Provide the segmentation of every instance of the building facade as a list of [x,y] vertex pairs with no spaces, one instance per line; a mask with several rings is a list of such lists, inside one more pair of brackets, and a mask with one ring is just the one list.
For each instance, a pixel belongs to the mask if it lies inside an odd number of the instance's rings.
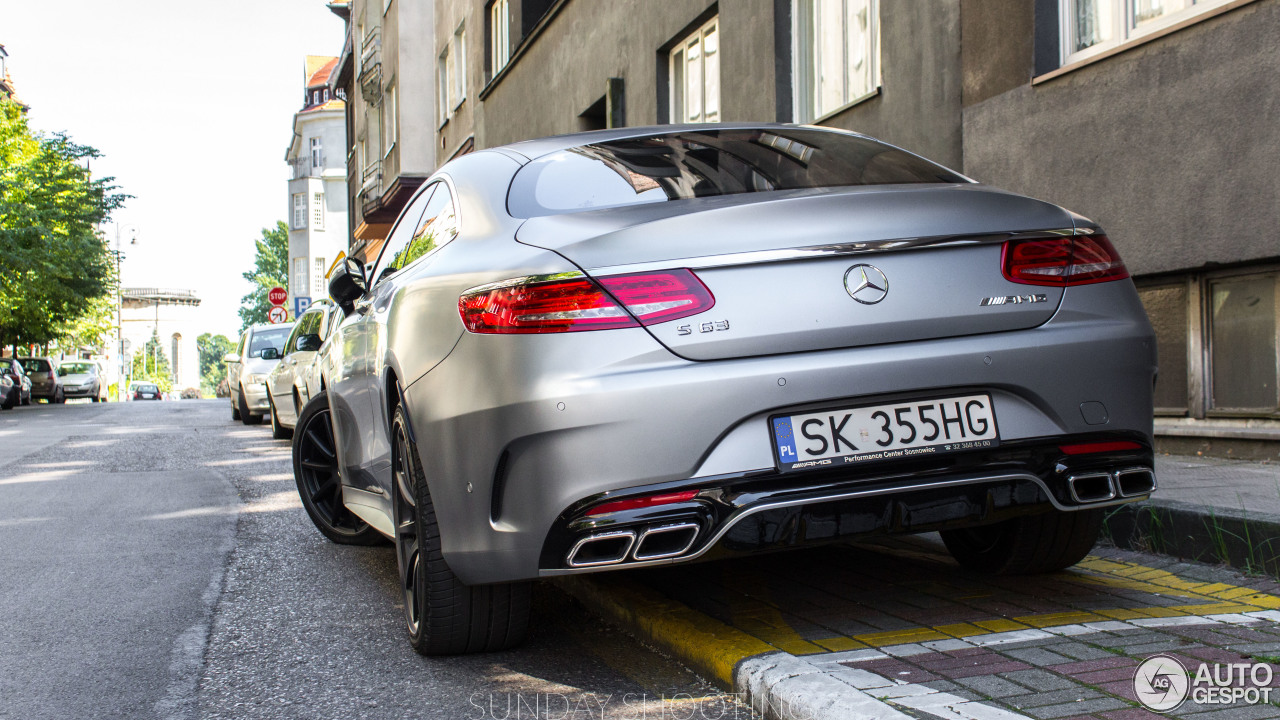
[[812,123],[863,132],[918,153],[985,183],[1058,203],[1101,222],[1129,265],[1159,337],[1158,426],[1170,434],[1205,424],[1228,428],[1280,421],[1280,241],[1268,232],[1280,222],[1280,177],[1271,170],[1280,160],[1280,52],[1280,0],[706,0],[439,0],[435,1],[436,145],[441,162],[459,153],[534,137],[598,128],[683,122],[768,121]]
[[289,299],[286,305],[292,317],[296,317],[312,299],[327,297],[327,272],[339,253],[346,250],[348,225],[345,103],[333,96],[327,82],[338,61],[336,57],[308,56],[304,62],[305,97],[302,109],[294,115],[292,137],[285,158],[292,170],[288,186],[289,266]]
[[173,387],[177,390],[200,387],[199,356],[196,340],[199,332],[198,321],[195,311],[201,301],[191,290],[164,288],[123,288],[121,292],[120,324],[126,361],[125,368],[127,373],[134,355],[142,351],[154,335],[169,362]]
[[351,253],[362,257],[375,254],[410,196],[436,168],[435,126],[430,122],[436,115],[433,54],[430,40],[434,35],[434,3],[424,0],[352,0],[330,3],[329,8],[346,22],[346,40],[329,85],[333,93],[346,101],[346,161]]

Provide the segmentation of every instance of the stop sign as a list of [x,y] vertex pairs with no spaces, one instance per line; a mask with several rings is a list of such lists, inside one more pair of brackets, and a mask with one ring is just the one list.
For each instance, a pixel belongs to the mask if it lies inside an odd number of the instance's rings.
[[285,289],[280,287],[274,287],[268,292],[267,297],[271,304],[277,306],[283,305],[287,299],[287,293]]

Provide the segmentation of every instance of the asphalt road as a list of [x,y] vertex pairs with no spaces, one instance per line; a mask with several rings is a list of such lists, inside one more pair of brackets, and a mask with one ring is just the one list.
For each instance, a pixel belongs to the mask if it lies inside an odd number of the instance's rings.
[[394,556],[390,547],[354,548],[333,545],[316,532],[300,507],[291,472],[288,441],[272,441],[268,426],[247,427],[232,421],[225,400],[152,403],[39,405],[0,413],[0,651],[0,718],[572,718],[748,717],[744,711],[685,669],[602,622],[550,585],[538,585],[530,640],[516,651],[463,657],[423,658],[412,652],[404,635]]

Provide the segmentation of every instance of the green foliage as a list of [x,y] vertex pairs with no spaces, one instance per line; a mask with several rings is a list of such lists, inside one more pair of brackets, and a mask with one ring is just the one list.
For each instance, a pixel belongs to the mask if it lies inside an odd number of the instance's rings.
[[117,323],[117,304],[113,295],[107,294],[90,300],[87,308],[83,314],[63,324],[60,329],[60,337],[55,344],[56,348],[69,355],[75,355],[80,348],[103,348],[114,341],[114,335]]
[[271,305],[267,298],[267,294],[270,289],[277,286],[287,288],[288,274],[288,226],[282,221],[278,221],[275,228],[262,228],[262,238],[256,241],[255,270],[241,274],[244,278],[254,285],[254,290],[242,298],[242,306],[239,311],[242,322],[242,331],[252,324],[268,323],[268,313]]
[[133,354],[131,365],[131,374],[133,382],[142,381],[147,381],[156,383],[162,392],[169,392],[172,388],[172,374],[168,359],[163,351],[163,347],[154,331],[153,335],[142,348]]
[[113,178],[93,179],[87,167],[90,160],[101,156],[95,148],[75,143],[62,132],[48,136],[32,133],[18,106],[0,97],[0,249],[0,339],[7,344],[44,344],[56,341],[67,333],[94,332],[75,324],[116,287],[115,263],[95,228],[130,196],[114,192]]
[[235,349],[235,343],[223,335],[214,335],[210,333],[204,333],[197,337],[197,344],[201,382],[201,387],[206,395],[214,395],[217,387],[226,377],[226,366],[222,361],[223,356]]

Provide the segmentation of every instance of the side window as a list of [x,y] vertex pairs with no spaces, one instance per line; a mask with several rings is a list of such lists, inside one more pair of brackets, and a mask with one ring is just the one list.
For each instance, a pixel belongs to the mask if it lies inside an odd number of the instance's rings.
[[392,263],[402,252],[411,239],[421,217],[435,190],[442,183],[436,183],[421,192],[402,214],[381,251],[373,276],[375,285],[383,279],[389,269],[399,269]]
[[444,183],[440,183],[424,212],[411,240],[405,248],[392,262],[392,266],[399,270],[425,255],[451,241],[458,233],[456,213],[448,187]]
[[289,335],[280,356],[284,356],[294,352],[296,350],[297,338],[306,331],[304,329],[306,318],[305,314],[302,319],[296,323],[293,329]]
[[240,342],[237,348],[236,352],[238,356],[243,357],[245,349],[246,342],[250,334],[246,331],[240,338]]

